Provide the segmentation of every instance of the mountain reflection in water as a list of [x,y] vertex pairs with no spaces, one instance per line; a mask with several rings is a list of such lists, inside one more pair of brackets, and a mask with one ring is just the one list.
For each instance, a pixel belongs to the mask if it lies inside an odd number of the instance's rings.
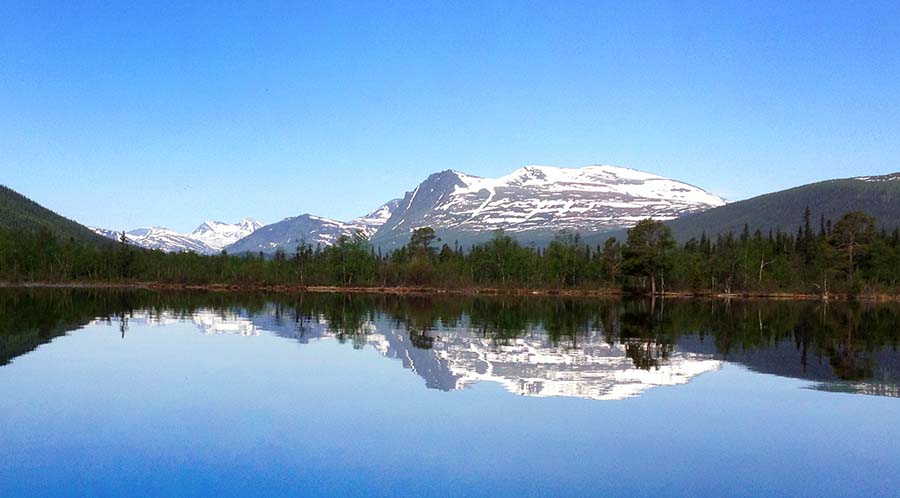
[[[588,330],[579,337],[577,346],[554,343],[540,326],[524,330],[520,336],[501,342],[473,331],[469,316],[463,315],[450,327],[439,322],[425,331],[412,331],[403,323],[383,314],[374,314],[349,333],[333,329],[325,316],[304,317],[301,321],[272,319],[279,314],[273,306],[251,317],[235,312],[223,313],[206,309],[196,310],[189,319],[205,334],[238,334],[244,336],[256,336],[266,332],[298,339],[305,343],[322,340],[344,340],[350,334],[356,347],[369,346],[384,356],[402,361],[403,366],[424,378],[427,387],[446,391],[459,390],[481,381],[496,382],[512,393],[530,396],[572,396],[593,399],[619,399],[639,394],[650,387],[683,384],[698,374],[718,369],[720,362],[709,355],[686,352],[664,351],[651,342],[638,346],[647,348],[650,355],[665,355],[665,359],[652,367],[642,368],[630,356],[632,349],[628,343],[607,343],[602,330]],[[127,318],[129,323],[154,326],[184,321],[183,317],[170,314],[149,314],[138,309]]]
[[92,322],[108,323],[127,340],[128,327],[161,326],[176,322],[193,322],[204,334],[237,334],[250,337],[272,333],[305,343],[332,339],[361,349],[370,346],[384,357],[396,359],[425,380],[426,387],[452,392],[482,381],[500,383],[508,392],[529,396],[567,396],[594,399],[620,399],[635,396],[653,387],[683,384],[701,374],[719,369],[723,361],[741,364],[754,371],[809,380],[813,389],[898,397],[900,307],[884,304],[793,302],[734,302],[689,300],[659,302],[607,300],[446,297],[422,298],[330,294],[261,296],[257,295],[66,290],[4,291],[0,293],[0,362],[5,363],[60,335]]

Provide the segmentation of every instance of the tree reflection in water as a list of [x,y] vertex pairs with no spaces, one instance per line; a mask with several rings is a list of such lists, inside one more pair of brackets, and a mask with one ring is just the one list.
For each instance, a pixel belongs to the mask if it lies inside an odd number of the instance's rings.
[[894,304],[693,300],[651,301],[466,297],[458,296],[412,297],[328,294],[278,295],[58,289],[0,290],[0,365],[70,331],[97,320],[116,324],[118,333],[125,340],[127,328],[140,322],[161,323],[167,320],[196,320],[203,313],[208,327],[240,318],[251,327],[306,342],[326,337],[363,349],[369,343],[385,355],[402,359],[409,367],[429,372],[428,386],[451,390],[485,379],[500,379],[510,389],[527,394],[590,391],[588,397],[602,397],[622,386],[605,385],[613,371],[627,378],[625,384],[681,383],[692,376],[718,367],[708,361],[730,361],[758,371],[822,382],[819,388],[896,396],[900,361],[897,349],[900,332],[900,307]]

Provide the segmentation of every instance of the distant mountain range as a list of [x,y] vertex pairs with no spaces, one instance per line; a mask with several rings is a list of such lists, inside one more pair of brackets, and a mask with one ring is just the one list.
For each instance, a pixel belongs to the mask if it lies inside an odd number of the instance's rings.
[[[796,230],[808,205],[817,229],[820,217],[835,220],[849,210],[862,210],[876,217],[880,226],[889,229],[900,226],[900,173],[825,181],[726,204],[723,199],[695,186],[632,169],[610,166],[592,166],[581,168],[560,168],[545,166],[526,166],[500,178],[482,178],[451,170],[434,173],[401,198],[393,199],[368,214],[349,221],[340,221],[304,213],[265,226],[249,217],[235,224],[207,221],[188,235],[159,227],[133,229],[125,233],[128,241],[136,246],[167,251],[190,251],[212,255],[224,249],[231,254],[264,252],[270,255],[280,248],[291,253],[298,244],[331,245],[343,235],[365,234],[375,246],[388,250],[405,245],[413,228],[431,226],[443,242],[464,247],[489,239],[499,229],[525,244],[544,245],[562,229],[580,233],[587,243],[599,243],[612,235],[624,240],[625,230],[640,220],[649,217],[667,222],[680,242],[705,233],[710,237],[730,231],[738,233],[747,225],[750,230]],[[120,234],[101,228],[87,228],[48,210],[5,187],[0,187],[0,227],[33,230],[44,225],[59,237],[104,244]]]
[[369,237],[374,245],[388,250],[405,245],[413,228],[431,226],[443,241],[464,246],[491,238],[496,230],[503,230],[525,243],[544,244],[564,229],[585,233],[593,233],[631,226],[642,218],[652,217],[663,220],[724,205],[724,200],[695,186],[632,169],[610,166],[592,166],[581,168],[561,168],[545,166],[526,166],[500,178],[484,178],[450,170],[433,174],[402,198],[391,200],[368,215],[346,222],[305,214],[268,225],[225,249],[230,253],[253,252],[273,253],[280,248],[289,252],[301,243],[329,245],[343,235],[351,235],[358,231]]
[[383,205],[371,213],[347,222],[343,222],[309,214],[304,214],[264,226],[251,234],[226,247],[227,251],[232,254],[251,252],[273,253],[280,248],[286,251],[292,251],[300,244],[320,245],[324,246],[333,244],[343,235],[352,236],[358,232],[371,238],[389,218],[398,205],[399,200],[395,199]]
[[[189,234],[184,234],[160,227],[139,228],[125,232],[126,240],[131,244],[148,249],[155,249],[170,252],[192,251],[201,254],[214,254],[219,252],[227,246],[251,234],[261,227],[262,223],[250,218],[246,218],[237,223],[231,224],[215,221],[206,221]],[[105,237],[116,240],[120,238],[121,232],[94,227],[89,227],[94,232]]]

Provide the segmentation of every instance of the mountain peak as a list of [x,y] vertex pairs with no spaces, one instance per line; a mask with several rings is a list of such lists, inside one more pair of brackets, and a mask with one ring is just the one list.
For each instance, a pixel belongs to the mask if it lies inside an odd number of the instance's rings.
[[202,224],[190,234],[191,237],[202,242],[211,248],[211,252],[217,252],[245,237],[251,234],[263,225],[259,222],[247,217],[236,223],[229,223],[213,220],[209,220]]
[[392,215],[400,205],[403,199],[396,198],[384,204],[375,210],[365,215],[350,221],[349,224],[362,231],[366,236],[371,237],[383,224],[389,220]]

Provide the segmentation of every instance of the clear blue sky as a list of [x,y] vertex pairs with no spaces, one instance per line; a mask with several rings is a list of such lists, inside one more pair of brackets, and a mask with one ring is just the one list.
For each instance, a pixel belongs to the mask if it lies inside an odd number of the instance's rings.
[[0,181],[71,218],[89,224],[118,229],[155,224],[188,231],[205,219],[236,220],[248,215],[270,222],[306,211],[343,220],[359,215],[412,188],[431,172],[451,168],[482,176],[499,176],[525,164],[576,166],[601,163],[635,167],[696,184],[733,200],[817,180],[900,171],[900,2],[537,2],[283,2],[223,7],[224,2],[190,5],[132,2],[76,2],[0,1]]

